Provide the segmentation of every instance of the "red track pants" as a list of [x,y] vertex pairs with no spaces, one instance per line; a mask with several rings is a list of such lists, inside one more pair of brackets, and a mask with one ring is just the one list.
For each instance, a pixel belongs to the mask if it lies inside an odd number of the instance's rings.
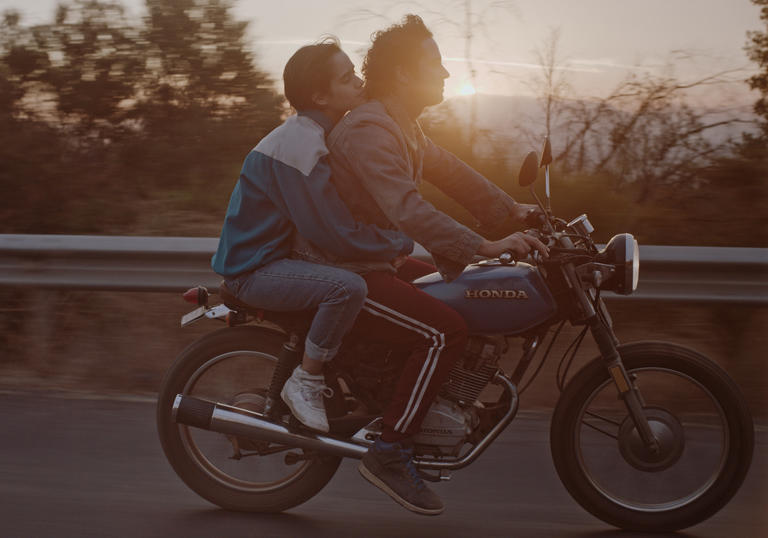
[[446,379],[450,370],[465,348],[467,335],[466,323],[456,311],[410,284],[411,280],[435,271],[435,266],[409,258],[396,274],[375,272],[363,275],[368,287],[368,295],[362,310],[357,319],[353,332],[364,336],[367,341],[412,345],[412,350],[399,380],[392,400],[385,410],[383,420],[384,428],[382,439],[386,442],[394,442],[410,436],[417,432],[426,413]]

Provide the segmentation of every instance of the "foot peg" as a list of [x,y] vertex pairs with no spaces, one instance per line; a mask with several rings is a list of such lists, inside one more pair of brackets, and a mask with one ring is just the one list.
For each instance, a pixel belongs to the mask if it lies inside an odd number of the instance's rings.
[[451,481],[451,473],[445,470],[441,470],[435,475],[422,470],[418,470],[418,474],[424,481],[434,482]]

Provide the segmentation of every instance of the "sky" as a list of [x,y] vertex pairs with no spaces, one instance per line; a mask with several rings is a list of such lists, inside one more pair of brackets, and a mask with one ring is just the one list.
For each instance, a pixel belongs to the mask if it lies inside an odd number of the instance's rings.
[[[480,93],[509,95],[530,94],[532,82],[538,73],[536,49],[541,50],[553,30],[559,31],[558,54],[563,75],[577,97],[603,96],[628,73],[668,74],[689,81],[727,70],[734,83],[708,88],[697,97],[702,103],[748,110],[756,98],[742,82],[755,68],[743,51],[747,30],[761,30],[758,7],[746,0],[516,0],[507,2],[471,0],[473,33],[470,55],[477,73],[474,89]],[[239,0],[234,3],[237,19],[250,21],[249,35],[260,66],[279,81],[283,65],[300,45],[310,43],[329,33],[337,35],[354,63],[359,67],[373,31],[384,28],[409,12],[419,13],[433,32],[451,76],[446,83],[446,97],[471,91],[464,35],[466,17],[464,0],[423,0],[419,2],[378,2],[362,0],[282,0],[278,2]],[[51,21],[57,0],[0,0],[0,11],[13,7],[21,11],[27,24]],[[122,0],[130,15],[141,16],[143,0]]]

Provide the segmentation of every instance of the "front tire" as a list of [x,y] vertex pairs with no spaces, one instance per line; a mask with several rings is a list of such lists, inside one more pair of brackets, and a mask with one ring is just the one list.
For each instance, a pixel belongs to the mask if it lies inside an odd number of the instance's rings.
[[[328,483],[340,464],[341,458],[317,454],[228,436],[178,424],[172,419],[172,404],[178,393],[248,408],[259,413],[262,409],[267,389],[285,337],[282,333],[258,327],[243,326],[216,331],[193,343],[180,354],[164,377],[158,399],[157,418],[158,431],[164,452],[179,477],[195,492],[212,503],[229,510],[256,512],[279,512],[301,504],[315,495]],[[247,456],[235,460],[236,447]],[[266,455],[256,455],[260,449]]]
[[600,519],[623,529],[639,531],[674,531],[692,526],[712,516],[732,498],[742,483],[751,463],[754,440],[752,419],[738,388],[723,370],[701,354],[682,346],[659,342],[637,342],[618,347],[626,371],[634,377],[645,402],[644,409],[654,432],[663,441],[660,453],[652,454],[645,449],[601,358],[593,360],[572,379],[560,398],[553,416],[550,436],[552,455],[557,472],[568,491],[581,506]]

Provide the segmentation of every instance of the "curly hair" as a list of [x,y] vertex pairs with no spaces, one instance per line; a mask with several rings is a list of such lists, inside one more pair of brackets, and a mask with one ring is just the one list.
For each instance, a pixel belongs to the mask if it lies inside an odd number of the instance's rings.
[[329,64],[331,56],[341,51],[339,39],[329,35],[314,44],[302,47],[293,54],[286,64],[283,73],[285,96],[293,108],[298,110],[315,107],[312,97],[317,91],[326,91],[330,88],[331,72]]
[[384,30],[375,32],[372,36],[372,44],[367,53],[363,62],[362,73],[365,79],[365,87],[369,97],[376,98],[386,96],[393,90],[396,79],[396,66],[403,66],[409,70],[415,70],[420,55],[416,53],[424,40],[431,38],[432,34],[418,15],[408,14],[402,20],[401,24],[395,24]]

